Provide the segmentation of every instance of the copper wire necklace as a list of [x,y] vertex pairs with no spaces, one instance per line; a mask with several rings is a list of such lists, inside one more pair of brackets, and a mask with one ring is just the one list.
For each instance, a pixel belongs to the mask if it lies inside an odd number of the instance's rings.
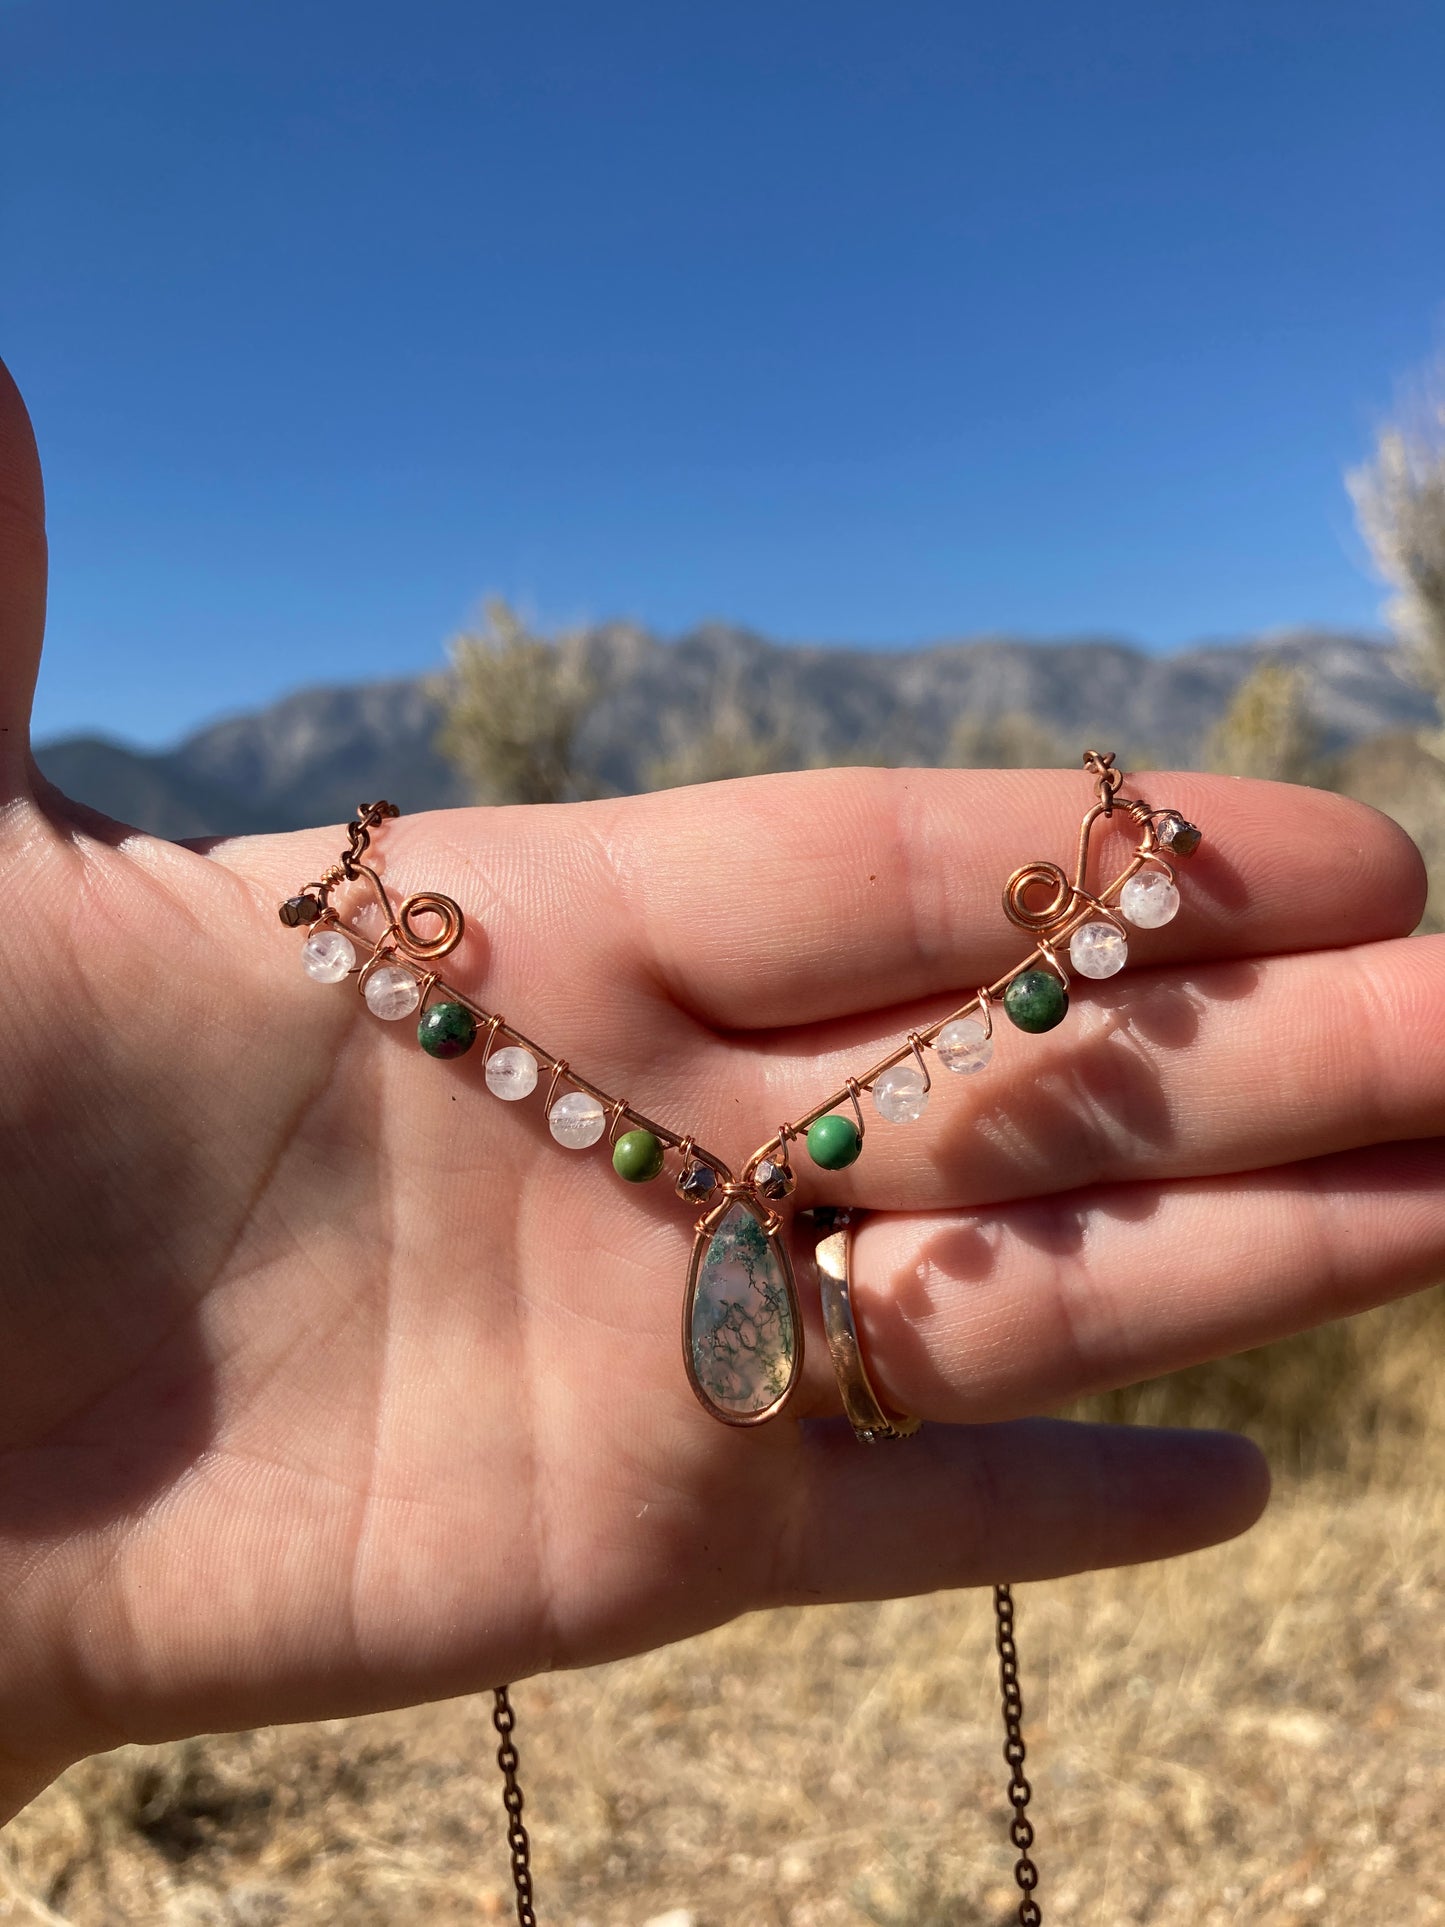
[[[602,1089],[505,1020],[443,982],[435,966],[461,943],[466,920],[456,901],[435,891],[416,892],[397,905],[367,855],[374,833],[401,812],[386,800],[360,806],[339,861],[279,907],[282,924],[307,930],[301,957],[308,976],[326,984],[351,978],[374,1016],[394,1022],[418,1015],[418,1041],[433,1058],[460,1058],[482,1039],[484,1082],[499,1099],[524,1101],[546,1075],[545,1109],[552,1137],[565,1148],[584,1151],[607,1139],[615,1172],[631,1184],[653,1181],[675,1157],[674,1190],[697,1217],[682,1306],[682,1362],[693,1392],[710,1417],[735,1428],[760,1425],[782,1414],[800,1378],[804,1328],[783,1218],[774,1208],[796,1189],[790,1149],[799,1140],[822,1171],[841,1171],[859,1158],[866,1133],[862,1093],[888,1123],[917,1121],[932,1089],[926,1051],[955,1073],[981,1071],[992,1055],[995,1008],[1023,1032],[1042,1033],[1061,1023],[1069,1008],[1069,972],[1058,952],[1066,944],[1072,971],[1091,980],[1112,976],[1128,962],[1128,925],[1151,930],[1172,920],[1180,904],[1170,857],[1187,858],[1200,846],[1201,832],[1177,813],[1124,795],[1113,753],[1089,750],[1082,763],[1095,780],[1096,799],[1081,820],[1073,876],[1053,862],[1032,862],[1013,872],[1002,896],[1006,915],[1034,938],[1034,949],[1008,973],[935,1022],[908,1032],[900,1045],[759,1146],[737,1174],[689,1133],[675,1131]],[[855,1212],[820,1209],[808,1215],[821,1235],[814,1253],[824,1326],[846,1416],[860,1442],[868,1445],[911,1437],[918,1421],[884,1411],[871,1389],[852,1314],[848,1257]],[[993,1586],[996,1632],[1020,1927],[1040,1927],[1020,1684],[1011,1588]],[[492,1689],[518,1927],[538,1927],[509,1688]],[[1095,826],[1118,813],[1138,830],[1137,848],[1122,872],[1097,890],[1088,888],[1089,845]],[[356,884],[368,887],[383,916],[383,933],[373,940],[342,915],[332,898]]]

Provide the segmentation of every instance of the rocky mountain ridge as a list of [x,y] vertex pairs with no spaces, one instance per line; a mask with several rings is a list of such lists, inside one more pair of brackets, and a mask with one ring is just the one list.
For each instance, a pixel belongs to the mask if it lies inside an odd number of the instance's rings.
[[[789,760],[936,764],[960,719],[1026,715],[1069,745],[1098,737],[1137,759],[1189,765],[1241,681],[1266,657],[1303,667],[1322,747],[1332,751],[1387,731],[1420,728],[1433,711],[1394,647],[1365,636],[1303,630],[1156,655],[1110,638],[1050,642],[987,637],[901,650],[776,644],[746,630],[714,623],[667,641],[633,625],[613,623],[589,631],[585,646],[600,694],[579,738],[579,755],[605,788],[621,793],[647,787],[651,768],[706,733],[720,710],[760,738],[785,742]],[[145,752],[99,737],[66,737],[37,747],[37,759],[48,778],[77,799],[159,835],[174,837],[285,829],[343,820],[363,795],[393,795],[411,811],[467,801],[459,779],[434,747],[441,714],[434,678],[416,678],[302,690],[263,708],[205,726],[168,751]]]

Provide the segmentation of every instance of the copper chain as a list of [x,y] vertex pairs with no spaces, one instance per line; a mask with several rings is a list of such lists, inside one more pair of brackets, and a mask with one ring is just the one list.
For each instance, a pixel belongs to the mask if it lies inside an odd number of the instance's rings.
[[[1034,1828],[1026,1813],[1033,1791],[1024,1771],[1026,1749],[1022,1732],[1023,1708],[1014,1625],[1014,1607],[1010,1585],[1000,1584],[993,1588],[1003,1716],[1006,1734],[1003,1754],[1011,1770],[1007,1794],[1014,1813],[1008,1831],[1019,1856],[1013,1873],[1021,1894],[1018,1912],[1019,1927],[1042,1927],[1043,1914],[1034,1896],[1040,1874],[1029,1853],[1035,1842]],[[506,1686],[494,1689],[493,1721],[501,1741],[496,1759],[504,1777],[504,1803],[508,1817],[507,1834],[519,1927],[538,1927],[533,1902],[529,1839],[522,1817],[523,1797],[518,1778],[519,1756],[512,1737],[516,1722]]]
[[1019,1679],[1018,1656],[1014,1636],[1014,1609],[1010,1586],[1003,1584],[994,1586],[997,1649],[999,1657],[1003,1715],[1006,1737],[1003,1752],[1011,1771],[1007,1792],[1014,1814],[1008,1831],[1019,1856],[1013,1874],[1022,1894],[1018,1910],[1019,1927],[1041,1927],[1042,1914],[1034,1895],[1040,1874],[1029,1853],[1035,1841],[1034,1829],[1025,1812],[1033,1791],[1024,1773],[1026,1751],[1022,1731],[1023,1705]]
[[524,1801],[518,1778],[519,1756],[512,1737],[516,1721],[507,1686],[494,1689],[493,1722],[500,1739],[497,1761],[504,1778],[504,1804],[508,1818],[507,1838],[511,1857],[511,1869],[519,1927],[538,1927],[533,1902],[529,1836],[522,1818]]

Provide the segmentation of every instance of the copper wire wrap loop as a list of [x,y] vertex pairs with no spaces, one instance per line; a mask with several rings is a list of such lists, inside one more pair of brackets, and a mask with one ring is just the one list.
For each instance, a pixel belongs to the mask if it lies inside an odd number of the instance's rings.
[[923,1044],[921,1033],[915,1029],[908,1033],[907,1040],[913,1052],[923,1079],[923,1087],[925,1095],[931,1090],[931,1077],[926,1060],[923,1055]]
[[356,974],[356,989],[363,994],[368,980],[376,969],[392,960],[395,953],[389,944],[384,941],[373,950]]
[[1105,817],[1112,816],[1115,797],[1122,784],[1123,774],[1114,767],[1115,752],[1101,752],[1090,749],[1084,753],[1083,761],[1085,769],[1097,776],[1100,801]]
[[1066,987],[1070,981],[1068,973],[1061,961],[1052,942],[1047,939],[1041,939],[1038,949],[1040,961],[1047,963],[1058,976]]

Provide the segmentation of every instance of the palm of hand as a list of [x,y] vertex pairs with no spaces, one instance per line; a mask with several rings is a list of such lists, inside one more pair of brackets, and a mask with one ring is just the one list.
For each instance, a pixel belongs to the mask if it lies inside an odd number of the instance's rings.
[[[699,1418],[677,1364],[676,1309],[689,1238],[682,1207],[627,1212],[592,1160],[541,1145],[536,1105],[525,1119],[479,1092],[474,1060],[442,1067],[370,1017],[349,985],[320,988],[303,979],[273,904],[336,840],[300,836],[232,846],[219,861],[136,837],[100,843],[23,806],[9,825],[12,886],[27,905],[27,949],[12,962],[6,1032],[4,1219],[20,1233],[6,1299],[13,1389],[5,1419],[9,1465],[0,1524],[36,1570],[11,1601],[38,1647],[57,1601],[105,1600],[72,1656],[76,1718],[91,1745],[173,1723],[234,1724],[261,1717],[281,1683],[322,1664],[316,1707],[433,1692],[617,1651],[636,1643],[640,1602],[666,1583],[679,1594],[674,1614],[648,1609],[644,1643],[692,1628],[701,1614],[688,1584],[702,1559],[716,1571],[701,1617],[722,1616],[756,1592],[760,1557],[744,1489],[769,1459]],[[567,986],[601,985],[625,1013],[607,1060],[623,1084],[685,1098],[719,1044],[639,975],[629,941],[608,936],[576,851],[558,855],[579,913],[566,919]],[[510,959],[519,981],[546,985],[541,954]],[[709,1506],[709,1480],[727,1478],[730,1505]],[[468,936],[450,974],[470,988]],[[54,1700],[36,1712],[55,1733]]]

